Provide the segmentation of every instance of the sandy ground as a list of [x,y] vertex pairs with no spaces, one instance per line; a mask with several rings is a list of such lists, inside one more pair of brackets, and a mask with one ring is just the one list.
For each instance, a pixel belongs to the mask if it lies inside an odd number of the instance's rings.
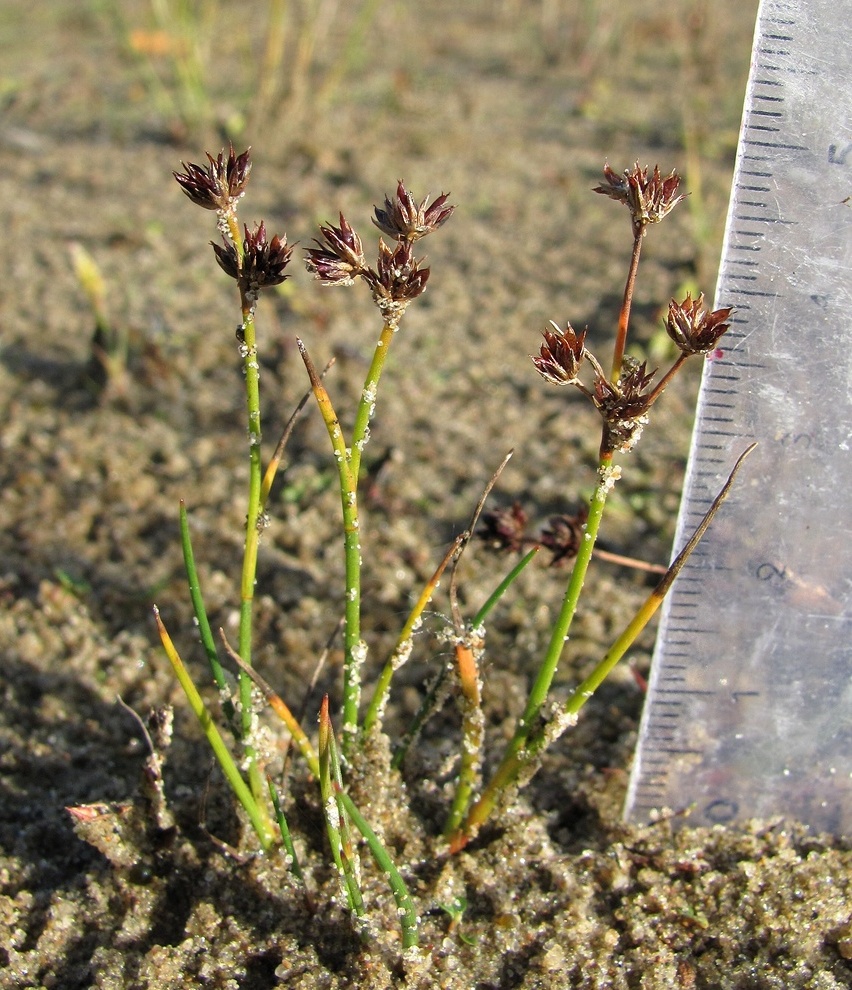
[[[314,899],[309,905],[278,857],[257,858],[156,641],[149,608],[156,601],[195,673],[203,679],[177,540],[177,500],[186,499],[212,623],[234,629],[247,467],[233,287],[212,262],[210,217],[183,198],[170,171],[223,143],[211,128],[187,132],[150,78],[159,56],[139,57],[126,42],[133,28],[151,28],[145,3],[59,2],[41,7],[7,2],[0,27],[0,151],[6,188],[0,362],[0,686],[0,986],[14,988],[521,988],[839,988],[852,986],[852,906],[849,843],[783,822],[694,830],[678,816],[641,829],[618,821],[643,697],[629,668],[617,672],[551,754],[521,801],[462,854],[448,859],[437,841],[458,722],[451,708],[431,727],[400,781],[381,776],[360,784],[360,799],[405,873],[422,919],[422,952],[403,959],[392,898],[365,857],[370,939],[360,940],[330,876],[316,790],[295,763],[285,798]],[[385,4],[327,100],[310,91],[302,111],[268,115],[240,140],[254,146],[255,170],[241,214],[305,244],[341,209],[367,240],[371,210],[402,176],[418,196],[451,189],[457,215],[427,243],[432,280],[395,341],[365,463],[375,476],[366,536],[365,623],[376,672],[414,590],[428,575],[507,449],[517,451],[494,496],[496,506],[521,502],[535,523],[574,507],[592,485],[598,426],[583,408],[537,378],[528,359],[548,319],[589,326],[592,345],[610,339],[629,253],[629,224],[618,206],[590,193],[606,158],[618,169],[636,160],[682,170],[693,197],[648,239],[636,300],[636,343],[662,362],[658,312],[671,295],[702,287],[712,296],[755,12],[753,2],[567,3]],[[340,693],[338,652],[307,697],[304,688],[341,609],[337,494],[323,426],[314,411],[298,426],[263,546],[259,573],[256,664],[285,697],[315,712],[322,692]],[[296,263],[291,280],[258,308],[266,437],[276,436],[307,385],[293,340],[302,335],[318,362],[338,356],[328,384],[343,415],[354,406],[378,328],[366,292],[319,288]],[[626,469],[601,536],[606,548],[661,563],[668,555],[698,373],[696,367],[672,388]],[[566,577],[543,562],[530,568],[493,619],[486,672],[489,755],[511,727]],[[586,673],[648,589],[641,574],[596,564],[557,689]],[[252,66],[241,45],[263,33],[257,5],[224,4],[210,59],[209,104],[216,119],[236,121]],[[138,712],[174,703],[177,723],[165,770],[166,794],[178,828],[158,836],[138,800],[146,744],[119,697]],[[82,244],[104,273],[108,318],[129,344],[127,365],[105,383],[92,349],[94,320],[71,266],[70,244]],[[447,599],[438,595],[412,662],[400,673],[386,727],[393,737],[411,720],[449,620]],[[491,589],[500,562],[476,544],[462,568],[461,601],[471,612]],[[77,837],[65,807],[104,802],[103,854]],[[630,659],[639,674],[647,672],[650,633]],[[463,896],[469,905],[458,926],[441,907]]]

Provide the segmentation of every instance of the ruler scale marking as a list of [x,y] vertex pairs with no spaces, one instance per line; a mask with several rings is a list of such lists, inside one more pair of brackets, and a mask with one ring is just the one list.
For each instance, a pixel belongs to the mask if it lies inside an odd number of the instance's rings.
[[844,114],[852,104],[852,44],[829,0],[761,0],[716,303],[736,306],[735,324],[722,343],[724,357],[707,364],[676,539],[680,548],[720,487],[736,457],[753,437],[760,444],[701,546],[686,565],[664,608],[625,814],[644,819],[656,808],[694,806],[693,823],[713,824],[754,816],[788,815],[819,828],[852,833],[852,566],[849,551],[852,479],[852,211],[844,202],[852,193],[852,122]]

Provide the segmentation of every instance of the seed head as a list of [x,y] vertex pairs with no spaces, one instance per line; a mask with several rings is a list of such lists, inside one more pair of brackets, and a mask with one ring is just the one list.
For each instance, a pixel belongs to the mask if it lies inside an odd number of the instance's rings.
[[704,297],[703,293],[694,301],[689,293],[680,305],[674,300],[670,300],[666,325],[667,333],[683,353],[688,355],[706,353],[713,350],[722,336],[731,326],[727,321],[734,308],[725,308],[710,312],[703,307]]
[[384,208],[376,207],[373,222],[382,232],[397,240],[413,242],[442,226],[455,210],[455,206],[445,206],[449,194],[442,194],[429,206],[427,197],[418,205],[400,179],[394,198],[385,197]]
[[582,507],[575,515],[556,515],[549,519],[548,526],[542,530],[539,543],[552,553],[551,566],[557,566],[566,561],[573,559],[577,554],[585,529],[585,525],[588,513]]
[[481,538],[487,543],[489,547],[496,550],[517,551],[530,541],[526,534],[526,527],[528,520],[527,514],[519,502],[515,502],[511,508],[503,508],[485,512],[482,516],[482,523]]
[[372,287],[374,299],[381,305],[384,301],[405,305],[423,292],[431,269],[419,267],[424,259],[415,259],[411,241],[401,240],[392,251],[381,238],[379,244],[379,253],[376,272],[369,268],[364,277]]
[[636,161],[632,169],[626,169],[620,176],[606,164],[604,168],[605,183],[592,190],[626,204],[630,210],[634,231],[643,231],[648,224],[660,222],[686,195],[676,195],[681,179],[675,169],[663,179],[656,164],[650,177],[648,168],[642,169]]
[[275,236],[268,242],[265,225],[262,220],[252,232],[244,226],[245,237],[242,247],[242,255],[238,254],[238,249],[231,241],[224,241],[224,247],[211,242],[219,266],[239,284],[242,291],[248,296],[256,298],[261,289],[282,283],[288,276],[283,273],[290,260],[293,248],[287,244],[286,236]]
[[540,375],[546,380],[557,385],[577,383],[579,370],[586,353],[584,344],[587,332],[587,328],[577,334],[568,322],[564,331],[551,321],[552,330],[545,329],[543,333],[544,341],[540,348],[540,354],[531,358]]
[[361,239],[342,214],[339,215],[340,227],[331,225],[319,226],[326,246],[317,240],[318,247],[307,249],[306,268],[319,280],[325,284],[352,285],[356,276],[363,274],[368,270],[364,257]]
[[237,157],[233,145],[229,145],[229,153],[226,160],[223,150],[215,159],[207,152],[208,166],[181,162],[185,173],[172,172],[175,178],[187,196],[195,203],[205,209],[228,213],[232,211],[235,204],[243,194],[248,181],[252,165],[250,157],[250,148]]
[[628,360],[620,378],[617,382],[612,382],[604,374],[596,374],[594,390],[596,404],[605,419],[614,421],[635,418],[644,414],[648,407],[648,396],[645,392],[657,371],[646,372],[646,362],[635,363]]
[[647,389],[657,371],[647,372],[645,362],[640,363],[626,358],[621,377],[615,382],[610,381],[600,369],[596,370],[594,389],[594,402],[606,424],[602,448],[609,451],[619,450],[625,452],[631,450],[637,441],[647,420],[647,412],[656,397],[655,393]]
[[339,228],[329,224],[320,227],[323,240],[315,242],[318,247],[307,249],[306,268],[325,284],[351,285],[360,276],[369,285],[375,302],[388,325],[397,327],[409,302],[424,292],[431,270],[423,265],[423,259],[415,259],[412,243],[443,224],[456,208],[446,205],[447,194],[443,194],[430,206],[427,198],[418,205],[400,180],[394,200],[385,197],[384,209],[375,208],[374,224],[393,239],[393,248],[379,239],[379,254],[375,269],[366,264],[361,239],[341,213]]

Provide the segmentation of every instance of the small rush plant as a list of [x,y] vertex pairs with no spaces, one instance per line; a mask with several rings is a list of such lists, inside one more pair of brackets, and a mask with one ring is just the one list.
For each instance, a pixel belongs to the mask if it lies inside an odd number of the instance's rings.
[[[241,318],[237,333],[245,384],[249,476],[237,643],[215,637],[210,627],[192,549],[186,506],[180,505],[180,529],[190,593],[201,639],[220,698],[224,734],[180,657],[157,609],[154,613],[165,652],[229,784],[245,812],[263,853],[282,845],[295,876],[303,876],[276,782],[269,774],[257,729],[259,708],[267,702],[280,718],[318,787],[330,855],[337,868],[345,901],[357,919],[366,916],[358,850],[368,849],[388,883],[401,923],[403,948],[415,952],[419,936],[417,911],[403,877],[409,864],[396,863],[351,796],[348,778],[357,766],[361,783],[372,774],[399,782],[401,802],[405,790],[398,775],[389,777],[439,698],[454,694],[460,704],[461,732],[454,787],[437,847],[447,856],[460,851],[535,772],[547,747],[576,722],[579,712],[647,624],[732,485],[738,464],[697,530],[589,676],[557,703],[550,692],[577,608],[609,495],[622,473],[616,458],[635,448],[657,400],[690,356],[713,352],[729,325],[730,308],[708,311],[702,296],[669,302],[665,327],[679,355],[661,376],[626,354],[632,299],[643,240],[649,228],[664,220],[682,199],[679,175],[635,166],[619,174],[607,166],[596,190],[628,208],[632,231],[632,250],[611,357],[605,362],[586,347],[586,332],[550,323],[532,363],[545,381],[580,391],[601,425],[597,480],[585,513],[552,529],[545,543],[561,558],[574,557],[565,594],[512,735],[489,776],[483,777],[484,725],[481,676],[487,616],[537,552],[539,543],[526,550],[474,617],[463,619],[455,591],[455,567],[476,526],[493,478],[465,530],[453,541],[424,587],[412,594],[413,607],[402,625],[394,648],[376,676],[362,632],[362,509],[362,465],[389,350],[409,308],[425,290],[431,270],[417,257],[418,242],[440,230],[455,213],[445,194],[418,202],[401,181],[372,218],[380,233],[375,264],[368,262],[361,237],[341,213],[338,224],[321,225],[319,240],[304,252],[307,269],[324,285],[365,285],[377,308],[382,327],[354,413],[346,426],[304,341],[297,340],[310,388],[268,461],[263,463],[256,305],[261,292],[284,281],[294,253],[285,236],[269,236],[264,223],[241,226],[236,215],[252,170],[249,150],[237,155],[232,147],[203,164],[185,163],[175,178],[193,203],[214,213],[222,243],[212,243],[217,263],[236,282]],[[310,732],[253,665],[253,615],[258,554],[276,474],[296,416],[312,395],[327,430],[340,493],[345,583],[342,593],[343,678],[341,711],[333,714],[327,693],[321,702],[317,733]],[[453,625],[450,662],[441,661],[411,730],[393,746],[384,736],[383,717],[395,674],[413,652],[414,634],[444,572],[449,569]],[[517,510],[485,514],[489,535],[509,547],[526,548],[523,513]],[[226,657],[238,667],[238,687],[232,695],[225,669]]]

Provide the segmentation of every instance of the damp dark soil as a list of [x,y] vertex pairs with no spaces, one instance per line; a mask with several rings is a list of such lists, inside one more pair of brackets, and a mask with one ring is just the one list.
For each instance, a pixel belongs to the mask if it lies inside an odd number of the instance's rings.
[[[541,988],[831,990],[852,986],[852,858],[848,842],[782,820],[703,829],[675,810],[650,826],[625,826],[620,819],[652,643],[650,631],[556,746],[523,796],[460,854],[449,858],[438,838],[459,731],[452,705],[429,729],[398,780],[383,772],[383,754],[352,788],[404,872],[421,918],[421,949],[402,953],[395,903],[365,853],[366,937],[352,924],[328,865],[316,789],[294,760],[282,785],[309,892],[293,881],[280,856],[258,857],[159,647],[150,612],[155,601],[197,678],[204,679],[177,543],[177,501],[186,500],[213,627],[235,628],[247,465],[233,285],[213,264],[211,217],[182,197],[170,171],[223,146],[219,121],[239,130],[264,28],[265,4],[204,4],[206,123],[181,120],[167,58],[176,37],[154,27],[147,3],[65,0],[39,5],[10,1],[0,22],[0,155],[5,192],[0,299],[0,687],[0,985],[4,988],[338,988]],[[308,245],[319,223],[344,213],[366,236],[371,208],[402,176],[418,196],[451,190],[457,213],[429,242],[430,283],[394,342],[365,460],[371,487],[364,533],[367,678],[377,672],[411,599],[469,516],[487,479],[510,447],[516,451],[492,498],[495,505],[522,504],[535,523],[574,508],[593,482],[598,427],[585,407],[537,378],[528,357],[549,319],[588,327],[593,347],[612,337],[631,242],[626,211],[591,192],[605,161],[679,167],[693,196],[648,237],[635,305],[637,344],[660,363],[659,309],[671,295],[713,287],[735,149],[756,3],[704,0],[383,2],[354,43],[339,5],[319,53],[324,72],[282,107],[270,105],[237,140],[253,146],[255,169],[241,213]],[[342,609],[339,508],[323,424],[310,408],[297,428],[272,506],[259,566],[256,665],[294,708],[316,713],[323,692],[340,697],[340,654],[334,648],[314,687],[306,688]],[[321,287],[294,263],[292,279],[258,306],[265,437],[276,438],[307,385],[294,338],[302,336],[318,363],[337,355],[328,383],[344,418],[354,406],[379,327],[365,293]],[[699,368],[673,385],[625,468],[601,536],[606,549],[660,563],[669,553]],[[489,760],[518,712],[566,577],[543,560],[530,567],[494,615],[484,672]],[[556,691],[584,676],[649,588],[642,573],[596,562]],[[450,606],[442,590],[395,687],[385,726],[393,738],[405,731],[440,654]],[[133,714],[174,705],[176,727],[163,772],[172,827],[158,826],[141,794],[147,746]],[[101,269],[113,364],[98,359],[93,314],[71,264],[81,246]],[[474,542],[459,576],[462,608],[478,608],[504,564]],[[282,727],[264,714],[273,745],[284,746]]]

